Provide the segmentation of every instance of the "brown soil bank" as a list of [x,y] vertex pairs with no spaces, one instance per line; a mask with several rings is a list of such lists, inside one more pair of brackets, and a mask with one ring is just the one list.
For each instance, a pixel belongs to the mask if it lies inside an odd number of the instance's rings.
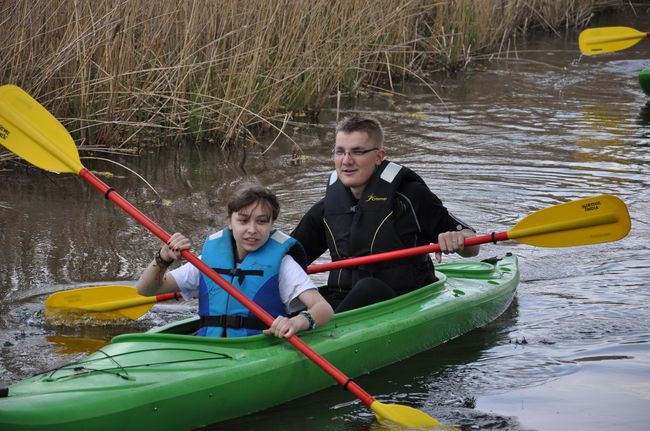
[[396,78],[430,69],[461,68],[477,54],[507,50],[512,38],[533,28],[556,29],[569,26],[584,26],[595,13],[611,7],[624,7],[626,2],[612,0],[282,0],[168,0],[20,0],[4,3],[0,36],[0,71],[2,82],[20,85],[60,118],[82,145],[115,147],[135,146],[150,138],[210,139],[223,145],[254,139],[252,132],[262,127],[279,130],[293,117],[317,113],[327,98],[337,91],[352,92],[367,84],[391,85]]

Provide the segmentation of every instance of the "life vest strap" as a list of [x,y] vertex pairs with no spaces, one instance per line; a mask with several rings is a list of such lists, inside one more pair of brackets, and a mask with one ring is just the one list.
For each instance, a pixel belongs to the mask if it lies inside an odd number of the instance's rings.
[[220,315],[216,316],[200,316],[200,327],[223,327],[235,329],[242,329],[240,328],[263,330],[269,328],[258,318],[253,316],[229,315]]
[[265,275],[263,270],[246,270],[238,268],[213,268],[217,273],[231,276],[238,277],[239,284],[242,284],[246,275],[261,276]]

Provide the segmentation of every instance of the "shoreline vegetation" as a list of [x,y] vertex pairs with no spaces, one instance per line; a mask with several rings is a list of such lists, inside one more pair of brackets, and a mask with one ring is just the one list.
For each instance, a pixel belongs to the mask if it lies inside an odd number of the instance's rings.
[[[285,125],[315,120],[323,104],[333,96],[353,96],[363,88],[391,89],[401,79],[425,79],[432,72],[452,72],[466,67],[470,62],[513,51],[515,38],[535,29],[556,32],[568,28],[585,26],[596,13],[626,6],[622,0],[285,0],[162,0],[16,0],[3,4],[0,43],[2,84],[12,83],[22,87],[59,118],[73,136],[82,151],[104,150],[123,152],[179,140],[189,142],[208,141],[223,148],[257,143],[255,135],[267,132],[281,137]],[[0,152],[0,164],[14,156],[6,152]]]

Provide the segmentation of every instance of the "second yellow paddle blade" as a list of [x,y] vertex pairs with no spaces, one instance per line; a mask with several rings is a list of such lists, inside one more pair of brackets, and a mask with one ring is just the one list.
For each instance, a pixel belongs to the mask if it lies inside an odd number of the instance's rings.
[[579,47],[581,52],[586,55],[595,55],[618,51],[626,49],[634,45],[647,36],[646,33],[641,32],[632,28],[619,26],[617,27],[603,27],[587,29],[581,32],[579,36]]
[[156,297],[146,297],[139,295],[134,287],[123,285],[109,285],[74,289],[53,293],[45,302],[45,318],[58,320],[83,319],[106,320],[129,319],[136,319],[148,312],[156,301]]
[[375,401],[370,406],[376,416],[378,421],[383,422],[389,422],[404,427],[423,429],[431,429],[440,426],[440,422],[426,413],[411,407],[397,404],[385,404]]
[[83,167],[80,161],[76,146],[71,136],[59,121],[26,92],[14,85],[2,85],[0,89],[0,143],[10,151],[32,164],[42,169],[59,173],[79,173]]
[[563,247],[587,245],[615,241],[625,237],[629,232],[631,224],[626,205],[617,197],[609,195],[600,195],[557,205],[537,211],[523,219],[512,228],[508,233],[509,238],[526,244],[543,247]]

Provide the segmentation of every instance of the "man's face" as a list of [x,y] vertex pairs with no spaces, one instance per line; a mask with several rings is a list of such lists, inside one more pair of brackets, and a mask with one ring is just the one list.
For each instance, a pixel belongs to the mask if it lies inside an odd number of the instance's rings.
[[377,166],[381,164],[385,155],[384,150],[371,140],[366,132],[355,132],[350,133],[342,132],[338,132],[336,136],[334,151],[333,156],[335,167],[338,177],[345,186],[349,187],[356,198],[360,198],[362,193],[374,172]]

